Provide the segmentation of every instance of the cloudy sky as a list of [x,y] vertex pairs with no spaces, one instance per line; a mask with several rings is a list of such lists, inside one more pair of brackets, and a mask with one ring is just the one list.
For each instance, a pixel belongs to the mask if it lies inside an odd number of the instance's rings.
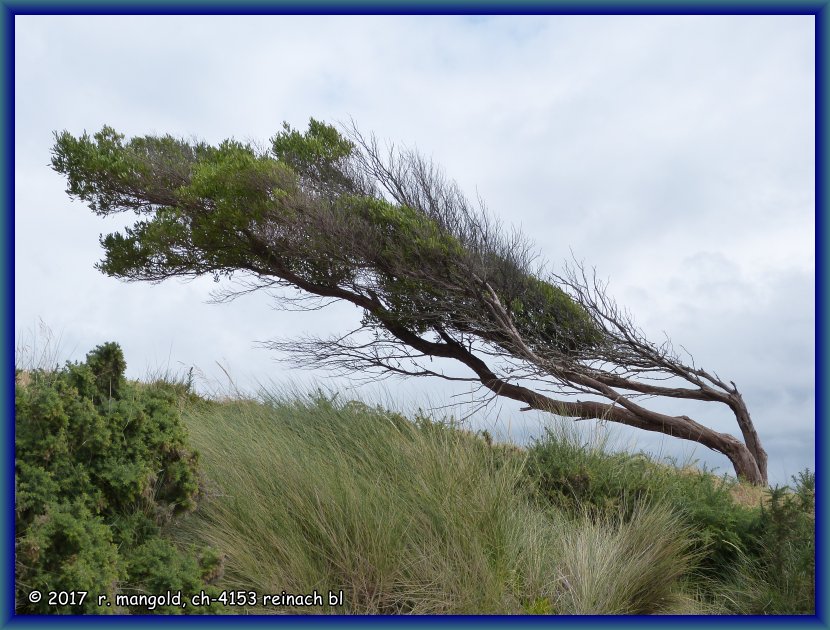
[[[290,372],[256,343],[276,337],[342,331],[360,318],[355,308],[336,305],[320,312],[301,314],[273,310],[267,295],[253,295],[223,306],[208,303],[212,279],[151,285],[121,283],[92,269],[100,257],[99,234],[123,228],[130,216],[100,219],[64,193],[65,181],[48,167],[54,130],[95,131],[106,123],[128,135],[166,133],[218,142],[227,137],[267,142],[284,120],[302,129],[310,116],[332,122],[354,120],[362,130],[431,155],[471,196],[480,195],[494,214],[525,231],[554,265],[573,253],[610,281],[610,291],[656,340],[666,331],[704,366],[739,384],[770,456],[770,480],[780,482],[814,462],[815,323],[814,18],[810,16],[624,16],[408,17],[320,16],[188,17],[16,16],[15,21],[15,329],[21,357],[41,352],[47,336],[40,323],[52,331],[59,360],[79,360],[96,344],[113,339],[124,347],[131,377],[193,367],[204,390],[228,387],[227,371],[238,388],[249,391],[264,383],[331,386],[348,396],[387,400],[405,408],[456,403],[459,415],[469,406],[469,390],[434,380],[397,381],[361,388],[319,372]],[[730,471],[725,457],[676,441],[624,429],[612,433],[617,443]],[[520,414],[509,401],[491,407],[473,420],[518,440],[539,432],[543,418]],[[704,405],[687,411],[720,431],[737,431],[728,413]]]

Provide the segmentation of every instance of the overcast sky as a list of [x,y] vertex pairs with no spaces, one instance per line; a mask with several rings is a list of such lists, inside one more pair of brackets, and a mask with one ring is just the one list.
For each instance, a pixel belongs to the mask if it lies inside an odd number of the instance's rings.
[[[48,167],[53,130],[94,131],[107,124],[128,135],[166,133],[218,142],[227,137],[266,142],[285,121],[303,129],[311,116],[330,122],[354,120],[362,130],[419,150],[441,164],[470,196],[481,195],[491,212],[528,233],[554,265],[573,253],[610,280],[610,291],[656,340],[664,331],[694,354],[697,363],[739,384],[770,456],[770,478],[777,483],[814,463],[815,305],[814,17],[810,16],[524,16],[513,17],[213,16],[15,16],[15,327],[18,346],[43,346],[42,320],[59,340],[59,360],[79,360],[96,344],[115,339],[124,347],[131,378],[166,369],[181,373],[193,365],[205,390],[228,383],[221,366],[244,391],[265,383],[334,386],[350,397],[383,398],[405,408],[461,402],[460,414],[470,399],[464,388],[432,380],[391,381],[357,390],[320,372],[290,372],[256,343],[276,337],[342,331],[360,318],[355,307],[336,305],[320,312],[300,314],[273,310],[266,295],[253,295],[225,305],[208,304],[212,279],[151,285],[121,283],[92,269],[101,256],[98,235],[125,227],[131,216],[100,219],[64,193],[65,181]],[[726,458],[700,447],[631,430],[614,431],[618,443],[731,471]],[[518,440],[539,432],[541,417],[518,413],[509,401],[492,407],[474,421]],[[705,405],[688,411],[717,430],[738,432],[730,414]]]

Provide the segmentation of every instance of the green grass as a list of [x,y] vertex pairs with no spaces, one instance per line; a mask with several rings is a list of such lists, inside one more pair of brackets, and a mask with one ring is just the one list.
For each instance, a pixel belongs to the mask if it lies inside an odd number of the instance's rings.
[[793,488],[756,488],[725,476],[719,477],[693,467],[679,468],[639,454],[608,451],[603,443],[586,441],[564,424],[564,428],[550,429],[527,450],[526,483],[534,489],[540,501],[567,513],[622,514],[624,521],[644,505],[666,506],[686,527],[697,562],[694,578],[701,599],[728,613],[739,614],[813,614],[815,610],[815,588],[814,475],[808,470],[793,478]]
[[[613,515],[575,514],[538,501],[526,482],[526,453],[488,444],[477,436],[420,418],[412,423],[400,415],[356,403],[339,404],[324,398],[292,398],[266,402],[238,401],[187,406],[184,415],[193,445],[200,453],[204,473],[211,486],[199,510],[182,525],[181,536],[199,541],[226,554],[222,587],[255,590],[260,594],[344,591],[345,608],[325,610],[332,613],[514,614],[533,613],[580,614],[636,614],[701,612],[705,606],[690,595],[685,582],[694,567],[691,530],[676,514],[664,505],[641,506],[622,519]],[[275,608],[268,612],[302,612]]]
[[694,468],[680,468],[656,461],[642,454],[608,451],[605,443],[585,441],[565,424],[555,429],[550,429],[528,449],[527,477],[529,485],[535,488],[542,500],[571,513],[587,509],[600,513],[629,513],[641,504],[662,503],[671,507],[692,529],[693,548],[700,553],[700,570],[716,576],[736,562],[740,551],[749,548],[755,536],[761,495],[755,492],[756,501],[737,502],[734,498],[738,490],[745,490],[746,486],[726,477],[717,477]]

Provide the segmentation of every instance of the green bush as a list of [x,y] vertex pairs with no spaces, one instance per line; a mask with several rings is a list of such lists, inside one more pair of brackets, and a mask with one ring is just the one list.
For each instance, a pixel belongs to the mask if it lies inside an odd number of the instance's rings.
[[589,511],[600,518],[610,513],[622,513],[626,518],[644,504],[668,505],[682,519],[692,540],[691,550],[698,559],[697,580],[705,599],[734,613],[747,614],[813,614],[815,606],[814,475],[807,471],[794,478],[796,489],[780,488],[768,490],[768,499],[755,505],[743,505],[734,500],[731,493],[738,482],[698,471],[682,470],[632,453],[608,453],[603,446],[584,443],[573,433],[550,429],[529,448],[525,471],[527,481],[541,502],[573,514]]
[[[32,370],[15,387],[16,577],[16,613],[96,613],[117,612],[116,606],[98,608],[97,594],[107,595],[112,604],[116,593],[137,590],[150,593],[202,585],[202,567],[159,537],[174,516],[194,509],[199,491],[196,453],[189,449],[178,411],[177,392],[163,385],[148,386],[129,382],[123,377],[126,366],[121,348],[113,342],[92,349],[83,363],[69,363],[55,371]],[[89,591],[83,603],[56,607],[45,597],[36,603],[29,602],[28,593],[32,591]],[[140,609],[119,612],[152,612]]]
[[674,467],[655,462],[642,455],[606,452],[603,447],[580,443],[574,435],[548,429],[544,437],[534,442],[528,450],[527,475],[530,483],[543,501],[572,512],[588,509],[600,514],[620,511],[628,515],[643,502],[664,502],[681,515],[692,529],[695,552],[700,554],[700,570],[709,575],[717,575],[733,566],[742,551],[749,549],[755,539],[758,509],[737,505],[730,497],[728,481],[711,475],[694,472],[683,473]]
[[745,572],[752,572],[756,577],[753,588],[743,593],[737,601],[739,611],[751,614],[815,614],[815,475],[808,469],[793,477],[794,487],[774,487],[768,491],[768,501],[763,505],[760,513],[758,543],[755,553],[744,560]]
[[[96,598],[98,593],[112,596],[120,579],[125,576],[119,558],[119,550],[113,539],[112,532],[100,517],[91,513],[82,500],[71,501],[47,502],[43,510],[22,533],[18,532],[16,543],[16,582],[17,612],[46,614],[58,611],[69,614],[97,612]],[[52,591],[87,591],[87,596],[82,602],[58,608],[50,605],[46,593]],[[37,604],[29,602],[27,595],[34,590],[40,591],[44,598]]]

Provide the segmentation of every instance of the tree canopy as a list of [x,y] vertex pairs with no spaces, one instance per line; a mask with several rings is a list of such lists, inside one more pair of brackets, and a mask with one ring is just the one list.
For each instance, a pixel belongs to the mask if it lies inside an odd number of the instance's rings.
[[[333,300],[347,300],[364,310],[361,328],[344,335],[272,343],[298,365],[391,375],[432,376],[478,383],[484,393],[509,397],[536,409],[578,419],[599,418],[699,442],[728,456],[740,478],[766,484],[766,456],[737,386],[680,359],[670,342],[652,344],[581,263],[566,265],[561,273],[549,273],[529,241],[519,231],[506,229],[479,203],[473,205],[439,167],[412,151],[380,146],[374,137],[365,138],[354,125],[340,129],[313,119],[304,133],[285,125],[264,148],[228,139],[217,146],[165,136],[126,137],[107,126],[93,135],[56,134],[51,166],[67,177],[69,196],[83,200],[99,216],[132,211],[139,217],[130,228],[101,237],[105,257],[96,265],[103,273],[125,280],[159,282],[169,278],[211,275],[222,284],[221,297],[229,299],[254,290],[298,289],[296,296],[278,292],[279,299],[297,308],[318,308]],[[744,441],[708,428],[686,416],[673,416],[648,409],[640,399],[655,396],[721,402],[734,413]],[[452,359],[469,368],[469,377],[451,376],[432,366],[431,357]]]

